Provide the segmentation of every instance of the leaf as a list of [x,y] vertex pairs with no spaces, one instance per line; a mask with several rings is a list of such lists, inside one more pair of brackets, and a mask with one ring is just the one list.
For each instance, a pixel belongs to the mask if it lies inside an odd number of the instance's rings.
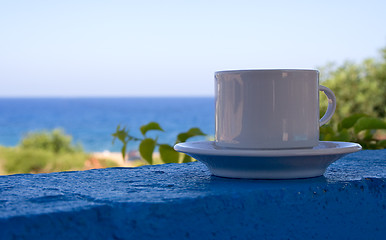
[[191,128],[186,132],[180,133],[177,137],[177,142],[186,142],[189,138],[197,136],[203,136],[207,135],[205,134],[198,128]]
[[184,142],[190,137],[189,134],[184,132],[185,133],[182,133],[178,134],[177,139],[177,143],[182,142]]
[[131,141],[131,137],[129,137],[128,132],[125,128],[124,126],[121,130],[120,127],[120,125],[118,125],[115,133],[112,134],[113,138],[114,136],[112,143],[114,144],[116,138],[118,138],[123,144],[122,149],[121,147],[121,152],[123,160],[123,161],[125,160],[126,150],[127,144],[130,139]]
[[201,135],[203,136],[207,134],[205,134],[198,128],[192,128],[188,130],[188,133],[191,135],[196,136]]
[[386,122],[380,119],[371,117],[362,117],[355,123],[354,128],[355,133],[358,133],[363,130],[382,129],[386,129]]
[[359,114],[354,114],[348,117],[343,119],[342,121],[338,126],[338,130],[341,131],[343,129],[347,129],[353,127],[358,120],[363,117],[367,117],[367,115],[362,113],[357,113]]
[[113,145],[116,138],[117,138],[123,143],[127,142],[127,141],[126,137],[127,139],[128,133],[129,131],[124,128],[126,127],[124,127],[121,129],[120,130],[120,125],[118,125],[115,133],[114,133],[111,135],[115,138],[113,138]]
[[145,160],[150,164],[154,163],[153,162],[153,158],[152,157],[156,144],[156,143],[153,139],[149,138],[146,138],[141,141],[139,146],[139,150],[141,157]]
[[140,130],[143,136],[145,136],[146,133],[150,130],[155,130],[164,131],[157,122],[151,122],[147,124],[140,127]]
[[170,145],[165,144],[161,144],[159,147],[159,150],[161,158],[164,163],[178,163],[179,157],[179,153],[174,150]]
[[184,154],[184,157],[182,162],[184,163],[191,162],[192,162],[192,157],[191,157],[188,155]]
[[126,153],[127,143],[124,143],[121,149],[121,153],[122,155],[123,161],[125,161],[125,157]]
[[351,137],[350,139],[350,135],[347,129],[344,129],[338,133],[334,138],[333,140],[336,141],[350,141]]

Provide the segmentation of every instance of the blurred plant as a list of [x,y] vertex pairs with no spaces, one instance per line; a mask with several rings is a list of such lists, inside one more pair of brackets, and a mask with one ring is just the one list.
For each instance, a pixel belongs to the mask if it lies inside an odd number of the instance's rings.
[[6,174],[26,173],[36,173],[62,171],[73,170],[83,170],[84,164],[88,157],[88,155],[84,153],[80,145],[74,145],[71,143],[72,137],[66,134],[61,129],[55,129],[50,132],[46,131],[40,132],[32,132],[27,134],[21,141],[18,147],[0,147],[0,164]]
[[5,147],[0,147],[0,163],[4,169],[5,173],[9,174],[26,173],[34,173],[53,172],[73,170],[83,170],[84,164],[88,157],[86,154],[80,152],[78,153],[55,153],[42,149],[35,149],[31,148],[27,149],[18,147],[13,148]]
[[338,124],[331,123],[320,128],[320,140],[325,141],[342,141],[355,142],[361,144],[364,149],[381,149],[386,148],[386,140],[378,137],[376,137],[376,133],[381,133],[381,129],[382,130],[386,129],[386,122],[382,119],[371,117],[365,114],[359,113],[360,114],[355,114],[345,118]]
[[[116,132],[112,134],[113,138],[113,145],[116,138],[123,143],[121,150],[122,158],[125,159],[126,152],[127,148],[127,143],[130,141],[140,141],[139,148],[139,152],[142,158],[149,164],[153,164],[153,154],[157,146],[158,147],[161,160],[165,163],[169,163],[190,162],[193,160],[190,156],[176,152],[171,145],[158,143],[158,137],[154,138],[147,137],[146,134],[149,131],[153,130],[160,131],[164,131],[161,127],[157,122],[151,122],[147,124],[140,127],[143,138],[134,137],[129,134],[129,130],[124,127],[121,129],[120,125],[117,126]],[[197,136],[206,136],[199,128],[192,128],[185,132],[181,133],[177,135],[177,139],[175,143],[179,143],[187,141],[189,138]],[[182,160],[180,159],[180,155],[183,155]]]
[[50,132],[46,131],[38,132],[31,132],[26,135],[22,140],[19,147],[26,149],[40,149],[50,151],[54,153],[68,153],[83,152],[83,148],[79,145],[73,145],[71,136],[66,134],[63,130],[59,129],[55,129]]
[[[385,119],[386,115],[386,48],[381,50],[381,57],[377,59],[367,59],[358,64],[351,62],[347,62],[340,66],[336,67],[331,63],[321,68],[321,84],[329,88],[335,93],[337,100],[337,109],[332,119],[337,122],[340,122],[348,116],[353,114],[362,113],[372,117]],[[327,101],[322,101],[324,97],[322,93],[321,98],[321,109],[323,113],[327,107]]]

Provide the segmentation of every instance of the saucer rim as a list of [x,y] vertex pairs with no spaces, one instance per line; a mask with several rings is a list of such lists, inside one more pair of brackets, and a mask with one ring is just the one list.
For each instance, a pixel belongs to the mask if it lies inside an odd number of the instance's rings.
[[[194,142],[189,142],[179,143],[174,146],[174,149],[179,152],[194,154],[205,155],[222,156],[263,157],[277,157],[300,156],[310,156],[327,155],[346,154],[355,152],[359,151],[363,148],[360,144],[351,142],[329,141],[319,141],[318,146],[322,145],[326,145],[330,143],[337,144],[338,147],[316,148],[304,149],[288,149],[270,150],[248,149],[242,149],[226,148],[215,146],[215,141],[196,141]],[[206,148],[200,147],[200,145],[211,146]]]

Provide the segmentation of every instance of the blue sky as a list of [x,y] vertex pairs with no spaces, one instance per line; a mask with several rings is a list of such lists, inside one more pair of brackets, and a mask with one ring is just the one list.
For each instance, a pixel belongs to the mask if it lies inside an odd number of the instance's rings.
[[0,97],[36,96],[58,96],[62,97],[99,96],[213,96],[213,74],[216,70],[262,68],[316,68],[330,62],[342,63],[346,60],[359,61],[368,57],[377,57],[379,48],[386,47],[386,1],[243,1],[101,1],[13,1],[0,1]]

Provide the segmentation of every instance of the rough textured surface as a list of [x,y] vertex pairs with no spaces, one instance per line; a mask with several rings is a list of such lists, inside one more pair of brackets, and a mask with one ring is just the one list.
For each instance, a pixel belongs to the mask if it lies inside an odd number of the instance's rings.
[[0,239],[151,239],[319,239],[384,239],[386,232],[386,149],[375,151],[363,151],[349,155],[330,166],[324,177],[298,180],[245,180],[220,178],[211,176],[206,167],[198,162],[186,164],[172,164],[134,168],[120,168],[32,175],[28,174],[7,176],[0,176]]

